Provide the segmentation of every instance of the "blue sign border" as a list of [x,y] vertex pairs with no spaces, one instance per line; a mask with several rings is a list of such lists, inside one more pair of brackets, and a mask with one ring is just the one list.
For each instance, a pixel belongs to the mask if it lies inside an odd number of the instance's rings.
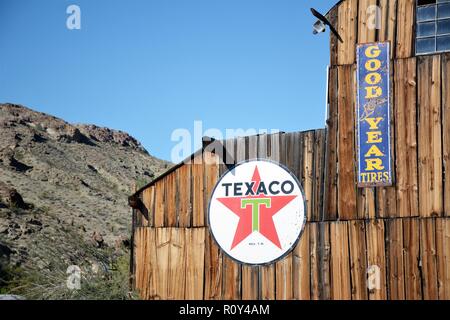
[[[392,186],[393,182],[392,174],[391,143],[391,105],[390,56],[390,42],[379,42],[373,43],[358,44],[357,49],[357,100],[356,107],[357,141],[358,183],[358,188],[373,187]],[[372,98],[366,96],[368,84],[364,81],[367,75],[374,72],[366,70],[366,62],[372,58],[366,56],[366,50],[371,46],[377,46],[381,53],[375,58],[382,64],[375,72],[381,76],[381,80],[377,85],[381,88],[382,92],[379,96]],[[367,170],[368,167],[362,168],[363,164],[365,167],[367,158],[365,156],[374,144],[383,155],[377,158],[382,160],[383,170],[377,169]],[[384,118],[377,125],[377,132],[381,132],[381,134],[376,134],[377,139],[380,138],[382,142],[370,144],[367,140],[368,134],[371,129],[369,123],[365,120],[368,116],[367,114]],[[366,181],[373,178],[369,176],[375,173],[378,177],[372,181]],[[366,174],[366,179],[363,179],[363,174]],[[362,121],[362,115],[366,115]]]

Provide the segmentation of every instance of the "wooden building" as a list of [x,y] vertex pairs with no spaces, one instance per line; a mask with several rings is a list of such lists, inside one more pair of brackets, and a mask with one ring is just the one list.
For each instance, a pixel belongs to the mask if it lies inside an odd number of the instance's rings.
[[[223,254],[210,235],[206,217],[209,198],[218,179],[228,168],[221,163],[222,156],[205,144],[205,148],[192,156],[192,161],[179,164],[129,198],[133,213],[132,285],[144,299],[351,299],[359,300],[398,299],[450,299],[450,53],[446,53],[450,39],[439,34],[446,22],[446,1],[384,0],[346,0],[338,2],[326,16],[336,28],[343,42],[331,33],[327,128],[314,131],[244,137],[225,141],[223,146],[235,162],[259,157],[277,161],[288,167],[302,183],[307,203],[307,224],[299,243],[292,253],[274,265],[253,267],[236,263]],[[389,41],[391,45],[391,139],[394,183],[392,187],[357,188],[355,108],[356,100],[356,44]],[[379,28],[369,28],[368,23],[372,5],[378,6]],[[435,23],[434,33],[424,30],[422,23]],[[434,19],[426,14],[431,6],[436,6]]]

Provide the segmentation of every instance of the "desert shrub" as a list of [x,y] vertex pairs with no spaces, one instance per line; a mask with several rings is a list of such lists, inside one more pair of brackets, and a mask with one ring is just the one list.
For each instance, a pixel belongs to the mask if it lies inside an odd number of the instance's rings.
[[42,125],[41,123],[36,123],[34,128],[39,132],[45,132],[46,130]]
[[150,180],[145,179],[141,178],[137,178],[135,182],[136,188],[138,190],[147,185],[150,181]]
[[20,151],[16,151],[14,155],[14,157],[15,159],[20,161],[24,159],[24,153]]

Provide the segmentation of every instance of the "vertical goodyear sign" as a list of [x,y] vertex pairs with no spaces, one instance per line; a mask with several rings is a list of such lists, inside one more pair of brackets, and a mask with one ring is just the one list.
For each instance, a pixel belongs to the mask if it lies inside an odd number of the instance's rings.
[[363,44],[358,46],[357,51],[357,55],[358,61],[357,66],[358,100],[356,113],[357,115],[357,132],[358,180],[358,187],[387,186],[392,185],[391,155],[390,124],[390,84],[389,45],[388,41],[382,43]]

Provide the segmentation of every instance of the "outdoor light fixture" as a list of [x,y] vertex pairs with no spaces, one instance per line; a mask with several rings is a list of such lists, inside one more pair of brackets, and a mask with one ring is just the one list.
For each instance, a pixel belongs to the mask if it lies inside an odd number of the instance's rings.
[[326,28],[326,26],[322,21],[318,20],[314,23],[313,28],[313,34],[317,34],[320,33],[325,32]]
[[314,23],[313,28],[313,34],[317,34],[320,33],[325,32],[326,28],[326,25],[328,25],[333,34],[338,38],[340,42],[344,42],[340,36],[337,31],[329,21],[328,19],[313,8],[309,9],[315,17],[319,19],[319,20]]

